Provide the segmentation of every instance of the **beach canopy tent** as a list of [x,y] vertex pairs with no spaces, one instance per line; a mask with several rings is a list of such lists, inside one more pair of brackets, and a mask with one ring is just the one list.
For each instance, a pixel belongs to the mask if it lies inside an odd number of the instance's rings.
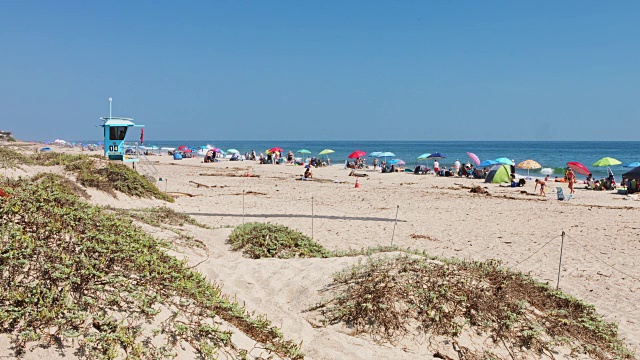
[[633,162],[629,163],[623,166],[629,168],[633,168],[640,167],[640,162]]
[[498,165],[494,165],[489,171],[485,180],[486,183],[510,183],[511,165],[506,165],[500,164]]
[[627,172],[622,175],[623,178],[627,179],[627,190],[629,194],[634,193],[640,191],[639,189],[640,177],[640,166],[639,166]]
[[633,179],[640,180],[640,166],[639,166],[623,174],[622,177],[623,177],[630,180],[631,179]]

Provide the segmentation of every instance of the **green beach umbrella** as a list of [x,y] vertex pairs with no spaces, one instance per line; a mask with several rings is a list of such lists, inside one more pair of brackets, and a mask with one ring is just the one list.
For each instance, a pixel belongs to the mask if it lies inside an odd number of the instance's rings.
[[305,149],[300,149],[302,150],[298,150],[297,153],[306,154],[310,154],[311,152],[309,150]]
[[427,158],[432,154],[428,153],[425,153],[421,155],[416,159],[421,160],[427,160]]
[[597,161],[592,165],[601,167],[608,166],[612,166],[621,164],[621,162],[616,159],[610,157],[606,157]]
[[235,149],[231,148],[233,149],[229,149],[228,148],[227,153],[235,154],[239,154],[239,151]]
[[323,150],[318,154],[321,155],[326,155],[332,153],[334,153],[334,150],[329,149],[325,149]]

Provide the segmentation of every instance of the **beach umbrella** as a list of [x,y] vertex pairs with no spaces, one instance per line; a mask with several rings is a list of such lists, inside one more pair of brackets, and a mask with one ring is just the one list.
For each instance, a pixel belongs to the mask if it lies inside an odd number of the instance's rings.
[[351,159],[364,157],[366,154],[366,152],[359,150],[357,150],[353,152],[347,157]]
[[376,157],[394,157],[395,155],[394,153],[390,152],[382,152]]
[[446,158],[446,156],[445,155],[438,152],[434,153],[433,153],[427,156],[427,159],[432,159],[436,160],[444,158]]
[[309,154],[312,153],[308,150],[306,149],[303,149],[299,150],[295,153],[305,154]]
[[231,148],[233,149],[229,149],[228,148],[227,153],[235,154],[239,154],[239,151],[236,149]]
[[197,147],[200,149],[207,149],[210,147],[206,145],[202,145],[202,146]]
[[487,167],[499,164],[497,161],[493,160],[485,160],[483,161],[476,166],[478,167]]
[[602,167],[603,166],[612,166],[621,164],[621,162],[616,159],[609,157],[605,157],[595,162],[593,165],[594,166]]
[[405,165],[405,162],[403,160],[399,159],[392,159],[387,162],[387,164],[392,165]]
[[527,169],[528,177],[529,175],[529,170],[532,169],[539,169],[543,167],[537,162],[533,160],[525,160],[518,164],[516,167],[520,169]]
[[377,151],[373,152],[372,152],[368,154],[369,156],[373,157],[377,157],[383,152]]
[[180,146],[179,145],[178,150],[182,151],[187,149],[189,148],[185,145],[181,145],[183,146]]
[[212,148],[211,150],[218,153],[224,153],[224,151],[223,151],[219,148]]
[[479,160],[478,156],[471,152],[467,152],[467,154],[472,161],[477,165],[480,164],[480,158]]
[[326,149],[322,150],[319,154],[320,155],[325,155],[329,154],[334,153],[334,150],[330,149]]
[[384,161],[386,164],[387,160],[385,160],[389,157],[395,157],[395,154],[391,152],[380,152],[376,157],[380,158],[384,158]]
[[501,164],[508,165],[515,165],[513,161],[505,157],[504,157],[494,160],[497,162]]
[[624,167],[631,168],[633,168],[640,167],[640,162],[634,162],[624,165]]
[[432,154],[428,153],[425,153],[416,158],[419,160],[424,160],[428,159],[428,157]]
[[574,170],[575,172],[586,176],[590,174],[590,172],[587,167],[582,164],[578,162],[568,162],[566,165]]
[[272,153],[278,152],[282,153],[283,151],[283,149],[278,147],[274,147],[268,150],[268,151]]
[[186,153],[190,153],[194,152],[189,148],[186,148],[180,151],[182,151],[182,152]]

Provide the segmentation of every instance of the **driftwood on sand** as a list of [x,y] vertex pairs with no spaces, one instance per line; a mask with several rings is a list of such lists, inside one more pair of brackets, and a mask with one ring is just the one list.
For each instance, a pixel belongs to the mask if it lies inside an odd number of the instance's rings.
[[213,176],[232,177],[250,177],[259,178],[260,176],[261,175],[254,174],[244,173],[246,174],[228,173],[201,173],[198,175],[203,176]]
[[176,196],[185,196],[192,197],[199,196],[201,195],[197,195],[183,192],[167,192],[167,194],[175,197]]
[[198,189],[200,187],[211,188],[209,187],[211,186],[207,185],[193,181],[190,180],[189,183],[191,183],[197,185]]
[[362,177],[368,177],[368,174],[358,173],[354,170],[352,170],[349,174],[349,176]]

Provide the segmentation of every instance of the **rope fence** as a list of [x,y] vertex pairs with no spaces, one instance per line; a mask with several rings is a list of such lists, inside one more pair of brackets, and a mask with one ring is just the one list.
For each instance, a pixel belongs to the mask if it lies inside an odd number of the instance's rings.
[[[273,217],[292,218],[309,218],[308,228],[312,239],[315,239],[316,230],[326,230],[329,222],[316,220],[330,220],[359,221],[363,222],[372,221],[379,223],[394,223],[390,229],[386,228],[390,239],[389,245],[393,246],[400,223],[406,222],[407,215],[399,204],[383,208],[372,210],[369,206],[365,211],[360,209],[354,210],[345,210],[329,204],[314,196],[304,197],[300,196],[293,199],[287,199],[268,197],[248,197],[248,192],[243,189],[241,203],[242,224],[246,223],[247,218],[268,218]],[[608,268],[635,281],[640,282],[640,276],[630,274],[611,265],[589,250],[586,246],[562,231],[559,235],[553,237],[536,249],[519,260],[514,264],[507,267],[512,270],[533,258],[551,244],[560,239],[558,261],[556,289],[560,287],[563,254],[565,250],[565,242],[578,244],[585,252]],[[285,205],[295,204],[296,213],[288,214],[277,211],[277,205]],[[477,247],[459,250],[478,254]],[[231,214],[209,214],[219,216],[239,216]],[[262,213],[256,210],[262,207],[266,208]],[[485,250],[491,249],[494,245],[490,245]],[[239,195],[238,193],[228,195]]]

